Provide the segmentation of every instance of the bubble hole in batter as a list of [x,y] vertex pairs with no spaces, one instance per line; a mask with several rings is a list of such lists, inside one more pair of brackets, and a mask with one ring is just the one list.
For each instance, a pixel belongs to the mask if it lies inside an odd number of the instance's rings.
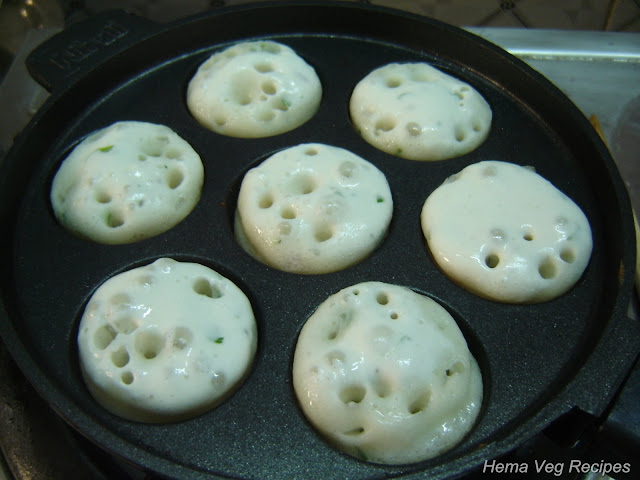
[[254,63],[254,68],[257,72],[262,73],[269,73],[274,71],[274,69],[273,65],[269,62],[265,61],[262,61],[255,64]]
[[570,264],[575,262],[577,258],[577,255],[574,249],[570,247],[565,247],[561,250],[560,255],[560,259],[566,263]]
[[106,214],[105,223],[107,227],[112,228],[116,228],[120,227],[125,224],[125,219],[121,213],[116,211],[111,211]]
[[341,337],[350,325],[353,319],[353,312],[349,311],[345,311],[340,313],[337,317],[336,321],[332,322],[331,328],[326,338],[331,341],[335,340]]
[[408,408],[408,412],[412,415],[418,414],[426,409],[431,399],[431,393],[428,389],[419,395],[414,401],[409,404]]
[[94,344],[99,350],[104,350],[116,339],[117,333],[115,329],[111,325],[107,324],[98,328],[94,334],[93,338]]
[[140,331],[136,336],[134,342],[134,346],[137,352],[143,357],[148,360],[156,358],[164,348],[166,341],[165,337],[157,331],[152,330],[148,330]]
[[134,377],[132,373],[130,372],[124,372],[123,374],[122,372],[121,379],[122,383],[126,385],[130,385],[133,383],[134,379]]
[[485,262],[486,266],[492,269],[496,268],[499,264],[500,263],[500,259],[498,255],[494,253],[491,253],[485,257]]
[[387,305],[389,302],[389,298],[387,294],[383,292],[381,292],[376,296],[376,300],[378,304],[383,305]]
[[552,258],[546,256],[540,264],[538,269],[540,276],[544,279],[552,279],[556,277],[557,273],[557,268]]
[[193,284],[193,291],[198,294],[214,299],[222,297],[222,293],[216,286],[211,284],[208,279],[202,277],[195,280]]
[[174,190],[179,187],[182,183],[184,179],[184,172],[179,168],[175,167],[170,169],[169,173],[167,177],[167,184],[170,189]]
[[124,346],[122,346],[117,350],[111,353],[111,359],[112,362],[117,368],[121,368],[125,366],[129,363],[130,357],[128,352]]
[[191,330],[186,327],[175,327],[173,335],[173,340],[172,344],[174,348],[178,350],[182,350],[188,347],[192,343],[193,339],[193,334]]
[[356,404],[360,403],[364,400],[366,393],[366,388],[362,385],[355,384],[351,385],[347,385],[341,388],[339,395],[340,400],[345,404]]

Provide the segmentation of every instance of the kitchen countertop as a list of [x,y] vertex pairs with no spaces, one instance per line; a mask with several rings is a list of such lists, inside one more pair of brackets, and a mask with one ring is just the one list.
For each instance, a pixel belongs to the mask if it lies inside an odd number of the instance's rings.
[[606,141],[629,190],[635,210],[640,212],[640,33],[508,29],[472,27],[467,29],[500,46],[525,62],[549,79],[573,101],[587,117],[596,116]]

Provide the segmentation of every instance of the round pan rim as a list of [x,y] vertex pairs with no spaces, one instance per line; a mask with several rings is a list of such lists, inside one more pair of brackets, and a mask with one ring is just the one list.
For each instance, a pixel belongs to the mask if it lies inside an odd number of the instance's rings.
[[[630,205],[618,173],[608,152],[595,132],[588,129],[589,123],[578,110],[560,91],[539,74],[497,47],[469,33],[435,21],[380,7],[347,5],[335,2],[297,2],[293,5],[282,4],[238,7],[181,21],[161,28],[153,35],[138,44],[139,49],[146,41],[153,42],[155,37],[168,34],[174,30],[208,18],[264,9],[268,10],[289,7],[322,7],[341,8],[367,11],[413,19],[451,32],[477,44],[525,72],[536,83],[543,84],[554,102],[559,102],[576,120],[576,129],[583,130],[604,162],[603,165],[616,189],[621,210],[615,214],[621,218],[620,224],[626,243],[623,255],[622,269],[615,300],[615,308],[609,321],[611,329],[630,334],[638,334],[635,327],[625,325],[626,311],[634,281],[633,272],[629,266],[635,265],[635,244],[632,240],[634,234]],[[20,343],[20,337],[10,321],[10,315],[3,301],[1,315],[6,321],[1,322],[3,338],[10,352],[28,378],[61,416],[69,421],[81,432],[92,432],[92,439],[102,446],[111,445],[110,451],[116,455],[125,450],[129,453],[128,460],[180,477],[188,473],[194,474],[193,470],[149,454],[108,431],[94,429],[94,419],[84,411],[70,412],[73,407],[63,393],[44,374],[37,363]],[[576,406],[597,413],[603,410],[602,399],[595,399],[581,392],[581,388],[591,387],[594,365],[606,357],[604,349],[615,345],[611,331],[607,330],[607,334],[594,349],[594,355],[576,374],[576,379],[567,386],[567,392],[541,408],[527,422],[514,428],[515,432],[507,435],[502,439],[460,459],[431,469],[430,474],[447,476],[452,471],[464,471],[479,464],[484,459],[504,453],[541,430],[557,417],[557,412],[565,412]],[[57,91],[36,116],[31,124],[19,137],[0,169],[0,184],[4,187],[17,168],[19,154],[24,145],[29,142],[33,134],[47,118],[63,96],[81,84],[84,77],[80,76],[77,81],[65,88]],[[637,352],[638,339],[630,339],[624,350]],[[8,208],[2,208],[2,220],[12,222],[12,214]],[[619,379],[608,380],[612,386],[621,381],[624,374],[623,368]],[[108,68],[108,61],[99,68]],[[211,478],[203,473],[203,478]]]

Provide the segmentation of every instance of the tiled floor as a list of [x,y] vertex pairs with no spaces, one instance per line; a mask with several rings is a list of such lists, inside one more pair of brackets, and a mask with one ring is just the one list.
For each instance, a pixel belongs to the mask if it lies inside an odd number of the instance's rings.
[[[435,18],[458,26],[484,26],[594,30],[629,31],[640,32],[640,0],[349,0],[395,8]],[[162,22],[223,6],[248,3],[255,0],[60,0],[68,19],[76,19],[108,8],[121,7],[157,21]]]

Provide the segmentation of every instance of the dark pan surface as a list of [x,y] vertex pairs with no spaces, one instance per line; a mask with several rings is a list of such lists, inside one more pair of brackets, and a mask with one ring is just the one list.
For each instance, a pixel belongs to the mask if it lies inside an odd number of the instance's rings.
[[[111,452],[160,473],[177,477],[286,478],[381,478],[410,476],[427,470],[435,476],[457,473],[506,451],[576,405],[594,413],[605,406],[637,345],[635,326],[629,325],[625,314],[632,283],[633,227],[628,201],[609,155],[577,109],[553,87],[516,60],[472,36],[435,22],[373,8],[306,5],[233,10],[170,26],[90,72],[73,85],[57,94],[17,143],[4,165],[3,220],[7,222],[2,248],[2,285],[7,321],[2,324],[6,343],[29,378],[59,413],[85,435]],[[455,317],[481,367],[485,388],[484,408],[472,433],[453,451],[426,463],[395,467],[373,465],[338,453],[312,430],[297,407],[290,372],[297,335],[305,320],[326,297],[349,285],[371,280],[404,285],[439,300]],[[170,425],[143,425],[113,417],[96,404],[82,384],[75,343],[77,324],[86,301],[101,283],[115,274],[163,256],[204,263],[234,281],[250,297],[259,325],[259,346],[253,369],[247,380],[227,402],[198,418]],[[418,218],[424,200],[445,178],[474,162],[491,159],[532,166],[577,203],[588,216],[594,236],[594,254],[582,279],[570,292],[556,300],[537,305],[506,305],[479,298],[454,285],[440,272],[428,254]],[[387,239],[370,258],[344,271],[318,276],[301,276],[277,271],[254,261],[236,244],[231,225],[242,174],[275,151],[304,142],[321,142],[346,148],[374,163],[386,174],[394,199],[394,216]],[[74,238],[56,224],[48,200],[50,182],[63,157],[88,133],[120,120],[141,120],[169,125],[200,153],[206,171],[201,201],[182,223],[162,235],[129,246],[100,245]],[[356,134],[348,116],[348,99],[354,85],[371,70],[390,62],[425,61],[475,86],[494,110],[491,136],[476,151],[456,159],[425,163],[394,158],[371,147]],[[320,110],[308,123],[291,132],[270,138],[249,140],[222,137],[204,129],[188,113],[184,99],[187,84],[198,65],[213,52],[243,38],[270,38],[290,46],[317,70],[325,91]],[[610,360],[603,349],[615,346],[619,355]]]

